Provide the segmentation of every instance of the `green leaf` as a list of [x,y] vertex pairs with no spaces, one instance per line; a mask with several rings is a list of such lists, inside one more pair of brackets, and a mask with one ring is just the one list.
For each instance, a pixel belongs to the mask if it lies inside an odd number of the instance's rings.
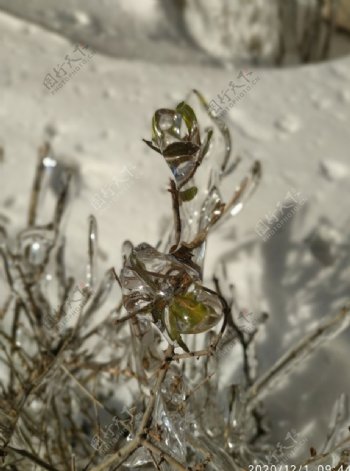
[[200,156],[201,156],[200,160],[204,160],[203,159],[209,150],[213,134],[213,130],[211,129],[209,129],[207,133],[206,139],[201,149],[201,153]]
[[189,136],[191,140],[194,138],[196,143],[200,144],[198,122],[196,115],[191,106],[189,106],[186,102],[182,102],[177,105],[176,110],[182,117],[185,123],[189,133]]
[[193,155],[199,150],[198,146],[190,142],[175,142],[170,144],[164,149],[163,153],[164,157],[172,157],[189,155]]
[[180,191],[180,197],[183,202],[190,201],[197,195],[198,189],[198,188],[194,186],[192,187],[187,189],[183,191]]

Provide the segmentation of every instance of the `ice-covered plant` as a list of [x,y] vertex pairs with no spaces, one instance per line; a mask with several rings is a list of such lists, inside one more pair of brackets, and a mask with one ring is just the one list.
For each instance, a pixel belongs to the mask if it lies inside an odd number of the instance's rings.
[[[218,470],[246,469],[251,465],[271,462],[274,452],[265,429],[261,404],[271,390],[288,374],[296,363],[305,358],[319,345],[345,328],[348,323],[348,307],[321,324],[281,358],[265,374],[257,376],[255,344],[260,325],[268,319],[262,312],[252,329],[246,330],[240,322],[242,312],[225,278],[204,278],[204,264],[208,234],[229,215],[236,215],[254,189],[261,175],[260,163],[254,161],[248,174],[236,187],[226,203],[222,195],[223,181],[229,181],[241,159],[231,160],[231,140],[226,124],[210,112],[202,95],[195,91],[203,117],[209,121],[203,133],[189,99],[172,109],[157,109],[152,121],[152,141],[145,141],[169,166],[171,173],[169,189],[173,216],[169,228],[155,247],[144,241],[125,242],[123,248],[123,267],[108,269],[101,281],[97,282],[97,224],[93,215],[89,220],[85,276],[83,280],[68,276],[64,254],[66,242],[62,223],[67,205],[73,195],[77,172],[56,158],[48,145],[41,150],[29,206],[28,225],[15,236],[10,236],[6,227],[1,227],[0,251],[3,276],[0,341],[1,350],[0,443],[2,470],[29,469],[102,471],[107,469]],[[319,454],[313,449],[308,464],[310,471],[325,463],[335,465],[348,462],[349,437],[342,435],[347,416],[346,402],[343,396],[336,404],[326,442]],[[243,369],[242,383],[221,388],[219,380],[222,361],[231,345],[241,346],[235,362]],[[52,222],[42,223],[43,202],[55,201]]]

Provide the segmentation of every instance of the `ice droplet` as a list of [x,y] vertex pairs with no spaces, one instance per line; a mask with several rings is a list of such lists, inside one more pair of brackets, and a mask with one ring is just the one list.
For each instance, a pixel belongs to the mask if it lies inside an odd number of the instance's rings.
[[24,256],[27,263],[34,266],[38,266],[44,262],[50,243],[49,239],[45,237],[45,234],[39,230],[29,230],[23,232],[20,241],[20,248],[21,252]]
[[160,118],[159,121],[159,126],[162,131],[165,131],[170,130],[174,123],[174,116],[170,114],[164,113],[163,113]]

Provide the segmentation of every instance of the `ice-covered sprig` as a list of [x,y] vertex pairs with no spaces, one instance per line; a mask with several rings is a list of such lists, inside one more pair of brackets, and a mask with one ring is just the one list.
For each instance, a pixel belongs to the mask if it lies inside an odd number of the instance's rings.
[[216,293],[202,284],[198,269],[191,263],[186,264],[171,254],[164,254],[145,243],[134,248],[130,242],[125,242],[124,247],[124,264],[120,277],[120,281],[123,293],[123,303],[130,316],[151,314],[153,321],[166,330],[171,340],[177,341],[179,345],[187,351],[187,347],[181,338],[181,334],[197,334],[208,330],[216,325],[222,317],[225,306],[223,298]]
[[[172,195],[174,215],[174,227],[167,246],[165,249],[173,253],[184,247],[192,251],[196,262],[202,267],[205,255],[205,242],[210,229],[226,216],[237,214],[243,206],[244,202],[255,188],[261,176],[261,167],[258,161],[254,162],[248,175],[235,188],[233,193],[226,203],[223,199],[220,187],[223,179],[229,177],[240,162],[240,158],[232,159],[232,149],[230,133],[226,124],[210,110],[204,98],[198,91],[194,90],[194,95],[209,117],[211,124],[201,132],[197,116],[193,108],[185,101],[181,102],[173,109],[160,109],[155,112],[152,121],[152,141],[145,141],[151,148],[163,156],[171,171],[173,176],[170,189]],[[198,174],[203,168],[205,185],[198,185],[196,181]],[[214,143],[214,136],[219,138]]]
[[[227,172],[231,154],[231,140],[227,127],[209,111],[208,114],[212,121],[219,129],[224,140],[224,152],[220,159],[210,157],[212,139],[214,131],[212,127],[206,129],[202,139],[197,117],[192,107],[187,102],[181,102],[173,109],[160,109],[155,112],[152,121],[152,142],[144,141],[152,148],[163,156],[173,175],[170,187],[172,197],[174,217],[173,233],[164,254],[146,244],[142,244],[135,248],[129,243],[125,243],[124,264],[120,277],[124,306],[131,317],[141,314],[151,314],[153,322],[160,323],[167,332],[171,340],[177,341],[180,346],[189,351],[180,334],[194,334],[206,331],[214,327],[221,318],[224,310],[224,302],[219,295],[202,284],[202,263],[204,259],[205,243],[210,228],[239,204],[249,188],[253,189],[260,175],[260,164],[255,162],[250,176],[243,180],[228,203],[223,203],[218,187],[220,181]],[[195,182],[196,173],[206,157],[214,159],[214,164],[209,171],[207,188],[203,197]],[[207,111],[206,102],[199,92],[194,92]],[[218,168],[214,165],[219,161]]]

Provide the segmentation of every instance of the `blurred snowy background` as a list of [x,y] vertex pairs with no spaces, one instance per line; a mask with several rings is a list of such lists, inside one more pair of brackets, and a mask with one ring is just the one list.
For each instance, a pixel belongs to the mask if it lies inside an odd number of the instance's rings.
[[[67,229],[69,240],[68,265],[75,271],[83,268],[88,215],[93,211],[99,223],[101,269],[113,265],[120,269],[120,248],[123,241],[157,243],[161,219],[169,213],[170,203],[166,188],[170,172],[164,162],[147,148],[141,139],[150,137],[150,121],[156,107],[171,107],[183,99],[192,88],[200,89],[209,101],[226,109],[226,120],[232,132],[235,152],[243,158],[241,175],[245,174],[254,159],[262,160],[263,179],[258,191],[240,214],[210,239],[207,272],[208,277],[225,262],[230,279],[236,285],[239,302],[252,312],[268,311],[270,317],[260,346],[261,372],[271,365],[288,346],[302,336],[315,320],[335,312],[349,297],[350,263],[350,163],[349,148],[350,90],[350,1],[339,1],[337,11],[332,1],[222,0],[30,0],[0,0],[0,29],[1,51],[0,74],[0,221],[6,221],[14,232],[23,226],[39,146],[49,138],[57,155],[76,168],[80,186]],[[348,362],[350,335],[349,331],[319,352],[305,368],[293,373],[293,383],[276,393],[266,405],[273,410],[273,436],[277,443],[292,427],[310,439],[306,448],[324,436],[331,408],[338,396],[350,389]],[[231,85],[245,87],[244,97]],[[77,65],[78,69],[65,83],[65,78]],[[234,353],[226,368],[232,368]],[[238,172],[233,187],[241,180]],[[294,213],[283,221],[292,207]]]

